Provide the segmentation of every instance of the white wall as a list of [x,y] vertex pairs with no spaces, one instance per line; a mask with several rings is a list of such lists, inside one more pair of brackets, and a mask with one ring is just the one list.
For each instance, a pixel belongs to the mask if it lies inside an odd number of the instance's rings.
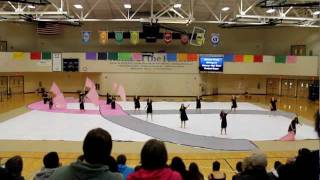
[[148,73],[102,73],[100,77],[101,89],[100,93],[105,94],[108,92],[113,92],[112,87],[113,83],[120,84],[124,86],[128,95],[133,95],[156,96],[195,96],[199,95],[200,91],[199,85],[200,81],[199,74],[170,74]]

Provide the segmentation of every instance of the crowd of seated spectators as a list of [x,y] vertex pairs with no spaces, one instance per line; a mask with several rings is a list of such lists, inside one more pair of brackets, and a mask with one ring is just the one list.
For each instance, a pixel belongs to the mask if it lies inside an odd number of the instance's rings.
[[[212,164],[212,172],[205,176],[200,172],[198,165],[194,162],[190,162],[188,170],[182,158],[178,157],[173,157],[169,166],[168,163],[168,154],[164,143],[156,139],[152,139],[146,142],[143,147],[140,154],[140,164],[133,168],[126,165],[127,157],[123,154],[119,155],[116,159],[111,156],[112,144],[112,139],[110,134],[105,129],[97,128],[88,132],[84,140],[82,149],[84,153],[77,160],[69,165],[61,166],[57,152],[50,152],[43,157],[43,167],[39,172],[34,175],[34,180],[115,180],[204,180],[205,178],[211,180],[223,180],[227,179],[226,173],[220,169],[220,162],[215,160]],[[311,151],[305,148],[298,150],[298,155],[289,159],[283,164],[277,160],[274,164],[274,169],[268,173],[266,168],[268,163],[266,155],[257,151],[236,164],[236,172],[231,180],[319,180],[320,169],[319,164],[320,157],[319,150],[315,151]],[[14,156],[6,161],[4,167],[0,167],[0,180],[25,180],[22,175],[23,165],[23,160],[21,156]],[[320,125],[318,112],[317,114],[316,121],[316,130],[319,130]]]

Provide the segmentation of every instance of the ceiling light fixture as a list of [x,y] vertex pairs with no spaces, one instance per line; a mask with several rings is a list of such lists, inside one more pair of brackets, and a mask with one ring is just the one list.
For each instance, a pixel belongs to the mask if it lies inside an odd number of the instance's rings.
[[131,7],[131,4],[124,4],[124,8],[127,9],[131,9],[132,5]]
[[320,15],[320,11],[316,11],[312,13],[314,14],[312,15],[318,16],[316,15]]
[[225,11],[231,10],[230,9],[230,7],[224,7],[220,10]]
[[35,9],[35,6],[33,5],[28,5],[26,6],[30,9]]
[[269,13],[274,13],[275,11],[275,9],[269,9],[265,12],[267,13],[271,14]]
[[80,4],[74,4],[73,6],[77,9],[83,9],[83,6]]
[[180,3],[176,3],[176,5],[175,3],[173,7],[176,8],[181,8],[182,6],[182,4]]

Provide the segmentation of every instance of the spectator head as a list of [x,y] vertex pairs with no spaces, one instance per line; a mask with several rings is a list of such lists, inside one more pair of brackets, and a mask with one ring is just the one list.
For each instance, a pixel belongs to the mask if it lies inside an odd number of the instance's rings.
[[261,169],[265,169],[267,165],[267,159],[265,154],[261,153],[253,153],[252,155],[244,159],[243,164],[244,170]]
[[300,150],[299,148],[298,155],[299,156],[307,156],[311,155],[311,151],[309,149],[305,148],[301,148]]
[[223,110],[221,110],[220,115],[221,118],[225,113],[225,111]]
[[300,124],[298,117],[297,115],[293,120],[295,124]]
[[174,157],[171,162],[170,168],[173,170],[178,171],[176,172],[184,173],[186,171],[186,167],[183,161],[180,157]]
[[192,162],[193,163],[190,163],[189,167],[189,171],[195,173],[200,173],[198,166],[196,163]]
[[116,158],[111,157],[113,156],[108,156],[106,165],[110,166],[109,167],[109,170],[112,172],[119,172],[118,169],[117,163],[115,159]]
[[142,168],[149,170],[152,170],[164,168],[166,166],[167,158],[167,151],[165,146],[164,143],[155,139],[151,139],[145,143],[141,151],[140,157],[141,159],[141,164]]
[[108,158],[110,155],[112,147],[112,140],[111,136],[108,132],[101,128],[97,128],[90,131],[89,131],[84,140],[83,147],[84,158],[88,163],[93,164],[105,164],[106,161],[107,163]]
[[138,165],[134,167],[134,170],[135,172],[141,169],[142,168],[141,165]]
[[22,176],[21,175],[23,168],[23,161],[21,156],[15,156],[7,160],[6,164],[5,162],[5,167],[11,175],[15,176],[16,177]]
[[125,165],[126,164],[126,160],[127,160],[125,155],[124,154],[120,154],[117,158],[117,164]]
[[214,161],[212,165],[213,172],[214,171],[219,171],[220,169],[220,163],[218,161]]
[[283,164],[279,161],[275,161],[274,164],[274,169],[276,170]]
[[59,156],[58,156],[57,152],[49,152],[49,153],[45,155],[43,159],[43,163],[46,169],[47,168],[52,169],[52,168],[56,168],[60,166],[59,160]]
[[237,161],[236,168],[237,172],[240,173],[243,171],[242,164],[242,163],[240,160],[238,163]]

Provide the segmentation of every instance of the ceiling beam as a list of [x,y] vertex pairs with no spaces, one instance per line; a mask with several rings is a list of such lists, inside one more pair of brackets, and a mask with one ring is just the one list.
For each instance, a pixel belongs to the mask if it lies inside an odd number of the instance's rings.
[[42,15],[40,14],[45,15],[67,15],[67,12],[63,12],[51,11],[41,11],[25,12],[26,11],[20,12],[2,12],[4,11],[0,12],[0,15]]
[[[261,0],[257,0],[251,4],[244,12],[243,10],[243,14],[245,14],[249,12],[251,10],[255,13],[253,14],[257,14],[254,9],[254,8],[260,1]],[[249,4],[247,1],[245,2]]]
[[273,16],[268,16],[252,15],[237,15],[238,18],[242,18],[255,19],[275,19],[284,20],[301,21],[320,21],[320,18],[315,18],[299,17],[289,17]]
[[132,19],[140,10],[146,3],[148,0],[144,0],[135,11],[129,18],[130,19]]
[[[162,8],[166,7],[165,6],[165,2],[164,4],[163,0],[159,0],[159,3]],[[170,17],[174,17],[168,12],[166,14]]]
[[90,16],[90,14],[98,4],[98,2],[99,4],[101,0],[96,0],[93,6],[89,9],[87,13],[85,14],[84,19],[88,17],[89,14]]
[[214,11],[213,11],[205,0],[200,0],[205,6],[209,11],[210,12],[212,16],[214,16],[216,20],[219,20],[218,16],[216,15]]
[[123,12],[118,5],[119,4],[117,4],[112,0],[110,0],[111,4],[115,7],[116,7],[116,8],[125,19],[129,19],[130,18],[126,16]]

